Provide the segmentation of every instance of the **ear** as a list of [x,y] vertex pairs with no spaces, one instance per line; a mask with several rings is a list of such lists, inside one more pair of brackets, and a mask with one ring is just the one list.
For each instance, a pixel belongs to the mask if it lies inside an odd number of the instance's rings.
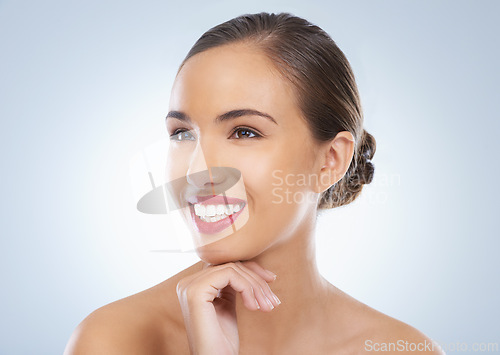
[[318,175],[319,179],[316,191],[314,192],[321,193],[325,191],[341,179],[347,171],[353,158],[355,141],[351,132],[347,131],[341,131],[336,135],[334,139],[321,146],[319,157],[319,170]]

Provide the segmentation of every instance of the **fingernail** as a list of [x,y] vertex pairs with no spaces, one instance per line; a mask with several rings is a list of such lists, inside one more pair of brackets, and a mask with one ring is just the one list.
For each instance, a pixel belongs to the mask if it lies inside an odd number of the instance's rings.
[[270,276],[271,275],[276,281],[277,275],[270,271],[271,270],[266,270]]
[[275,300],[278,304],[281,304],[281,302],[277,296],[273,294],[273,296]]
[[254,299],[258,310],[259,308],[260,310],[260,306],[257,300],[258,299]]
[[274,310],[274,306],[270,300],[266,297],[266,300],[272,310],[273,308]]

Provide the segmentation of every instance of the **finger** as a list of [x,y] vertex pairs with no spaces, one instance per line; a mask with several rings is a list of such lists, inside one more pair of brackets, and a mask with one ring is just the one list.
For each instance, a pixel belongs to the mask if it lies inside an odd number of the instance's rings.
[[205,270],[214,266],[214,265],[209,263],[203,262],[202,263],[202,270]]
[[266,295],[260,283],[256,280],[239,266],[237,262],[235,263],[227,263],[228,267],[234,268],[237,272],[241,274],[252,286],[254,291],[255,297],[259,304],[262,311],[271,311],[274,307],[274,306],[270,299]]
[[[272,300],[274,305],[277,306],[282,303],[281,302],[275,293],[271,289],[267,281],[268,280],[263,279],[259,276],[263,275],[261,274],[268,275],[272,272],[266,273],[267,270],[264,269],[254,262],[242,262],[240,266],[256,279],[258,280],[265,293],[270,300]],[[274,274],[273,280],[275,279],[276,275]]]
[[252,285],[243,275],[233,268],[229,266],[218,268],[204,277],[204,284],[211,287],[205,287],[207,296],[206,300],[212,302],[220,291],[221,290],[228,286],[241,294],[243,303],[248,309],[253,310],[259,309],[259,304],[256,298],[254,287]]
[[[225,268],[229,268],[233,270],[246,279],[252,286],[255,298],[259,305],[262,311],[271,311],[275,306],[270,298],[267,297],[263,289],[261,284],[254,278],[248,274],[248,273],[238,266],[238,262],[232,262],[220,265],[213,268],[213,270],[220,270]],[[266,282],[262,281],[263,285]]]
[[[252,278],[258,283],[267,299],[272,303],[273,307],[277,307],[281,302],[279,299],[270,288],[266,280],[262,279],[259,274],[255,272],[248,267],[247,266],[245,262],[236,262],[238,263],[234,263],[241,268]],[[263,270],[260,266],[258,267]]]
[[243,261],[242,264],[243,264],[254,272],[256,273],[268,282],[273,282],[276,278],[278,276],[269,270],[265,269],[257,263],[253,261]]

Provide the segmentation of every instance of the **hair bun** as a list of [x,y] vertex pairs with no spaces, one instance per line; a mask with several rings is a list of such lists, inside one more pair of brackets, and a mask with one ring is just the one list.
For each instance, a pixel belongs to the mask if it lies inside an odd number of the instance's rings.
[[372,182],[374,174],[375,168],[371,161],[375,153],[376,149],[376,142],[373,136],[364,129],[362,134],[361,143],[359,148],[358,159],[354,173],[358,177],[361,184],[368,184]]

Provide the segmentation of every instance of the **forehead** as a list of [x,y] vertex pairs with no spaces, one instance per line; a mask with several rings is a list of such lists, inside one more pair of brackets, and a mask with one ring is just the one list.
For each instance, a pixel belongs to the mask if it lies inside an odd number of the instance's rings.
[[204,115],[211,114],[216,115],[222,112],[241,107],[249,107],[261,110],[275,115],[296,113],[295,97],[290,83],[281,76],[271,61],[259,50],[254,47],[244,44],[231,44],[210,49],[195,55],[186,62],[177,76],[173,86],[170,102],[170,109],[184,111],[189,110],[191,115],[200,114]]

